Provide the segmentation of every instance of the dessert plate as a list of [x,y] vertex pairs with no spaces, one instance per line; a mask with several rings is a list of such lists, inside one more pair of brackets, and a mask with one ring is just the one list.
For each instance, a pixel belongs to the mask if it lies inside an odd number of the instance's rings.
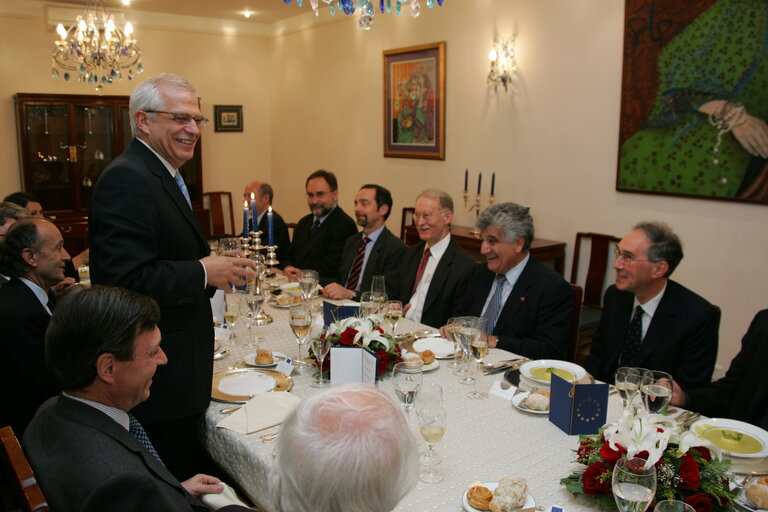
[[[475,508],[470,505],[467,499],[468,490],[465,490],[462,496],[462,504],[466,512],[484,512],[480,510]],[[526,501],[522,507],[523,509],[536,506],[535,500],[530,491],[527,495]],[[480,484],[487,488],[492,492],[498,487],[498,482],[484,482]]]

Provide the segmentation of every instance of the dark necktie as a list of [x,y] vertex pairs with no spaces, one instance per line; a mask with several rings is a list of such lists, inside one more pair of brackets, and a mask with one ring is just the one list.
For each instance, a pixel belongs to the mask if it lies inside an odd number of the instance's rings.
[[414,294],[419,284],[424,272],[431,254],[428,247],[424,252],[422,258],[418,267],[417,272],[412,291],[411,293]]
[[311,227],[311,233],[309,234],[313,235],[316,233],[320,226],[320,219],[316,217],[315,216],[313,223]]
[[137,419],[131,414],[129,414],[129,431],[146,450],[163,465],[163,463],[143,428]]
[[178,170],[174,178],[175,181],[179,187],[188,205],[192,208],[190,196],[182,175]]
[[625,337],[623,352],[620,359],[620,366],[634,366],[641,347],[642,339],[642,323],[643,309],[639,304],[635,309]]
[[363,235],[359,244],[356,256],[353,262],[350,272],[346,288],[355,291],[358,286],[359,280],[362,270],[365,254],[367,244],[372,240],[366,236]]
[[495,280],[495,289],[487,308],[483,317],[487,319],[487,329],[486,327],[487,334],[492,334],[502,307],[503,286],[506,281],[506,274],[497,274]]

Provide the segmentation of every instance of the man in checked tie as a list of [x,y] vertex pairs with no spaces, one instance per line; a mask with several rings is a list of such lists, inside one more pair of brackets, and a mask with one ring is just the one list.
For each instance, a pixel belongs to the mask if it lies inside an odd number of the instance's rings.
[[354,211],[358,226],[362,226],[362,231],[349,237],[345,243],[337,282],[330,283],[324,287],[323,296],[333,299],[359,299],[361,292],[371,290],[371,283],[373,275],[384,275],[388,296],[394,296],[398,287],[399,269],[406,247],[403,242],[389,231],[385,223],[390,214],[393,203],[391,193],[385,188],[371,183],[360,188],[354,200]]
[[[112,511],[208,511],[198,497],[216,508],[211,499],[201,495],[223,493],[224,485],[216,478],[201,473],[181,483],[172,475],[157,454],[142,427],[130,411],[150,396],[150,387],[157,367],[167,364],[168,360],[161,346],[160,311],[156,302],[149,297],[115,287],[76,288],[60,301],[46,335],[45,348],[47,363],[63,393],[42,404],[23,437],[24,448],[46,499],[53,510]],[[250,510],[243,506],[227,505],[220,510]]]
[[615,370],[620,366],[633,366],[668,372],[685,389],[710,383],[717,355],[720,309],[685,287],[669,278],[682,259],[683,252],[680,240],[666,224],[658,222],[641,222],[618,243],[613,267],[616,271],[616,281],[605,293],[603,302],[604,308],[585,368],[596,378],[608,382],[613,382]]
[[534,238],[534,224],[528,208],[514,203],[499,203],[491,206],[481,213],[475,224],[481,232],[481,252],[486,258],[486,264],[477,264],[470,277],[466,291],[459,301],[453,316],[481,316],[487,318],[488,346],[501,348],[532,359],[562,359],[572,324],[573,294],[569,285],[560,275],[531,256],[529,250]]
[[175,75],[161,74],[149,79],[134,90],[129,101],[131,128],[134,139],[124,153],[111,162],[98,178],[92,197],[89,220],[90,271],[92,283],[119,286],[151,296],[158,302],[162,313],[159,327],[163,332],[164,348],[171,361],[157,372],[152,396],[134,411],[170,470],[181,481],[198,472],[211,472],[209,459],[198,436],[199,424],[209,403],[213,364],[213,323],[210,300],[216,288],[231,289],[230,283],[244,284],[248,267],[256,266],[252,260],[230,256],[218,256],[211,252],[203,230],[192,207],[201,198],[191,198],[179,168],[194,156],[194,149],[207,120],[202,114],[196,90],[186,79]]

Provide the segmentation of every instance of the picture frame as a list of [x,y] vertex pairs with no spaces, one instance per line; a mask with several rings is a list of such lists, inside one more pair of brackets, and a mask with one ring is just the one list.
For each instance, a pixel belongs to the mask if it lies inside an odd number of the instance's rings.
[[[753,20],[768,20],[768,4],[759,0],[691,0],[684,2],[673,0],[625,0],[624,40],[620,131],[616,177],[616,191],[760,204],[768,204],[768,161],[755,151],[741,134],[757,118],[762,126],[768,117],[768,105],[762,92],[768,82],[768,27]],[[729,34],[740,34],[735,43],[729,38]]]
[[243,132],[243,113],[241,105],[214,105],[215,132]]
[[445,160],[446,42],[433,43],[383,51],[384,157]]

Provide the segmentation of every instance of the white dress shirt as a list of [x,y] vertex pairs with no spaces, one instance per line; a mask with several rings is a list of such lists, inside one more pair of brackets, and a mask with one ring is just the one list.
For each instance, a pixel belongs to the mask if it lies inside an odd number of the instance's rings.
[[404,317],[416,321],[420,323],[426,297],[435,271],[450,242],[451,237],[448,235],[431,247],[429,247],[430,255],[426,266],[418,285],[409,302],[411,306]]
[[[645,304],[640,304],[635,296],[632,316],[636,307],[640,306],[643,311],[643,315],[641,319],[642,329],[642,339],[644,339],[650,324],[666,289],[666,283],[664,288],[654,297],[646,302]],[[630,320],[631,322],[631,315]]]

